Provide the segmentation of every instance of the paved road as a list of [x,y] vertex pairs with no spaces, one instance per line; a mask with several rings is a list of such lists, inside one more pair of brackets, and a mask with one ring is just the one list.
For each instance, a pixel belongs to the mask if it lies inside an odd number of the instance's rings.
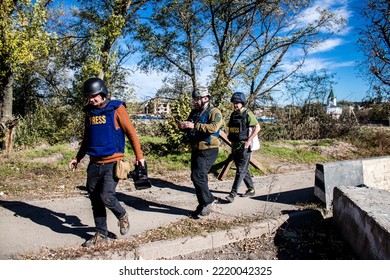
[[[93,219],[89,199],[82,195],[75,198],[45,200],[15,201],[0,200],[0,260],[14,259],[17,254],[29,252],[38,252],[43,248],[55,248],[80,245],[93,234]],[[158,179],[151,178],[153,188],[140,191],[122,190],[118,193],[118,197],[129,213],[131,226],[130,232],[124,237],[120,236],[117,221],[110,212],[108,215],[109,230],[123,238],[131,239],[136,235],[148,230],[182,219],[187,219],[186,213],[194,209],[197,204],[191,182],[175,184]],[[210,217],[234,217],[239,215],[262,214],[271,217],[278,217],[285,211],[297,209],[297,203],[313,200],[314,170],[283,174],[275,174],[254,177],[256,192],[256,196],[248,198],[238,198],[231,204],[222,202],[216,205]],[[224,199],[230,190],[233,181],[228,180],[224,181],[214,181],[210,183],[210,188],[216,197]],[[245,186],[242,185],[239,192],[245,192]]]

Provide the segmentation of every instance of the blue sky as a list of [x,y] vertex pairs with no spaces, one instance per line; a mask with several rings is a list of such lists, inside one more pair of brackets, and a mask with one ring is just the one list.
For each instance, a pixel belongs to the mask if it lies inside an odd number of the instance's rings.
[[[309,72],[315,70],[326,69],[328,73],[334,73],[334,92],[337,100],[360,101],[365,97],[368,86],[365,80],[358,76],[358,70],[355,65],[362,59],[362,55],[358,52],[356,43],[357,37],[358,18],[359,18],[358,10],[367,1],[363,0],[315,0],[312,5],[326,7],[331,11],[341,15],[347,20],[347,26],[343,28],[341,32],[333,36],[328,40],[321,43],[318,48],[310,53],[302,70]],[[154,73],[150,73],[146,74],[136,73],[130,80],[135,86],[137,98],[141,100],[153,96],[161,85],[161,80],[165,75]],[[305,13],[308,19],[315,15],[312,10]]]
[[[362,60],[362,54],[358,52],[356,43],[359,24],[359,15],[358,10],[362,8],[367,0],[314,0],[312,8],[302,13],[302,20],[310,20],[316,16],[313,7],[319,6],[327,8],[331,11],[343,16],[347,21],[347,26],[343,28],[341,32],[333,36],[319,45],[317,49],[312,51],[307,58],[302,71],[308,73],[314,70],[326,69],[328,73],[334,73],[334,90],[337,100],[360,101],[364,98],[369,87],[364,79],[358,76],[359,72],[356,66],[358,62]],[[137,100],[144,100],[153,97],[162,84],[161,82],[165,75],[152,72],[147,74],[136,72],[128,79],[134,86]],[[77,5],[76,0],[67,1],[68,5]],[[201,82],[206,84],[207,69],[204,69],[205,76]],[[134,63],[127,65],[132,69],[136,68]]]
[[364,98],[369,87],[364,79],[358,75],[359,71],[356,66],[363,58],[362,54],[358,51],[357,45],[359,22],[359,9],[364,6],[365,0],[330,0],[320,1],[318,3],[325,5],[335,12],[344,16],[347,21],[347,26],[343,28],[339,34],[335,34],[332,38],[322,43],[318,51],[309,56],[307,68],[325,69],[330,72],[335,74],[335,81],[334,90],[337,100],[360,101]]

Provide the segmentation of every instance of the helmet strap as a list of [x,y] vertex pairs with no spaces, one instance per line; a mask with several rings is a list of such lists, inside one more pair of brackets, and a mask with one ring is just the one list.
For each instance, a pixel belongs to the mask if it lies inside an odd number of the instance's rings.
[[206,101],[208,102],[203,102],[203,99],[201,102],[201,108],[200,108],[202,111],[203,113],[209,106],[210,100]]
[[104,106],[108,103],[109,99],[103,96],[103,100],[102,101],[98,106]]
[[206,107],[206,106],[210,101],[210,99],[207,95],[207,99],[209,100],[205,101],[204,101],[203,97],[204,98],[203,96],[201,99],[201,106],[202,108]]

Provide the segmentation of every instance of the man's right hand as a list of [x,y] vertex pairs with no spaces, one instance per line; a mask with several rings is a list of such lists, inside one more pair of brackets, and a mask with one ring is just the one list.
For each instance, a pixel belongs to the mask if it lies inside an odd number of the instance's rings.
[[195,125],[193,122],[188,121],[184,121],[180,123],[180,128],[183,129],[194,129]]
[[72,159],[69,164],[69,168],[72,172],[73,171],[77,168],[78,163],[76,159]]

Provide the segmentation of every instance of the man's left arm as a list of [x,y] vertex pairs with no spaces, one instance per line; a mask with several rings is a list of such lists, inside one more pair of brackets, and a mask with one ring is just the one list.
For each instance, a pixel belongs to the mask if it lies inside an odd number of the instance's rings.
[[212,134],[212,133],[216,133],[221,127],[223,125],[223,121],[222,114],[218,108],[215,108],[211,110],[209,118],[210,122],[206,124],[197,123],[195,126],[195,129],[202,132]]

